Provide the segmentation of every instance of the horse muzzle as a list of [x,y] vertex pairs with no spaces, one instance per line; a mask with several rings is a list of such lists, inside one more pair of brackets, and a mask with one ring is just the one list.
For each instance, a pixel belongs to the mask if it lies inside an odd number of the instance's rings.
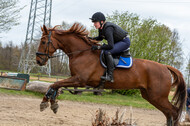
[[48,54],[39,52],[36,52],[36,63],[41,66],[45,65],[47,60],[48,60]]
[[36,60],[36,63],[40,66],[44,65],[38,60]]

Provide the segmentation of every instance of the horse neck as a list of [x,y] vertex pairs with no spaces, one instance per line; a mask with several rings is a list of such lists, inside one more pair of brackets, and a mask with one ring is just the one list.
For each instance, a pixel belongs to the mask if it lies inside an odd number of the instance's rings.
[[65,52],[66,54],[75,52],[84,50],[89,49],[90,49],[90,45],[87,44],[84,40],[73,34],[66,34],[68,35],[57,36],[57,40],[61,43],[59,43],[59,48]]

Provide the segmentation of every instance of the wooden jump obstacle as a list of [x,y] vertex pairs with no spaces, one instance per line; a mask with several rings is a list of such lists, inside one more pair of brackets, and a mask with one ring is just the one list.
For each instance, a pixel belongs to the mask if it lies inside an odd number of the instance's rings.
[[10,89],[17,90],[25,90],[27,81],[26,79],[16,77],[4,76],[0,76],[0,88]]

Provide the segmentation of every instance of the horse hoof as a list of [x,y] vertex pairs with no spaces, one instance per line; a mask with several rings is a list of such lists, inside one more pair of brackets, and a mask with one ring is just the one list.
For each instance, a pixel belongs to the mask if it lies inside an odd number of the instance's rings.
[[44,111],[48,106],[49,108],[49,106],[48,102],[41,102],[40,106],[40,110],[41,112]]
[[57,102],[55,102],[51,104],[51,110],[56,114],[58,110],[59,106]]

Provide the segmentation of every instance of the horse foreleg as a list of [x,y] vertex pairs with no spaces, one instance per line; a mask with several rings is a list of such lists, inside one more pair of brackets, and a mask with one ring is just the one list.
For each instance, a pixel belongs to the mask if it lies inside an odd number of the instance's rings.
[[[52,89],[54,88],[49,87],[44,97],[43,98],[43,99],[40,105],[40,111],[44,111],[48,106],[49,108],[49,103],[48,103],[50,99],[50,101],[52,106],[53,101],[52,103],[52,100],[55,101],[57,94],[57,89]],[[57,111],[54,111],[55,114]]]
[[48,101],[50,100],[51,105],[51,109],[52,109],[54,113],[56,113],[59,106],[57,103],[56,98],[58,93],[58,89],[61,87],[83,87],[85,86],[84,83],[81,83],[78,78],[79,77],[74,76],[72,77],[71,77],[67,79],[60,81],[56,82],[49,87],[48,90],[45,95],[40,105],[40,111],[43,111],[44,110],[49,106]]

